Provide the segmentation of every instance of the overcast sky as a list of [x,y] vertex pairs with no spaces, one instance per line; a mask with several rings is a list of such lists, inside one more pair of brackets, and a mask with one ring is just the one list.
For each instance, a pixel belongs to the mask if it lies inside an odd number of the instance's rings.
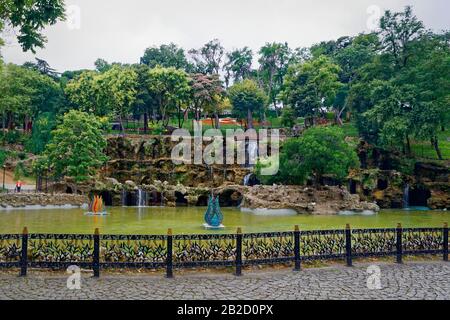
[[[249,46],[256,52],[266,42],[288,42],[291,47],[303,47],[325,40],[335,39],[344,35],[352,35],[368,31],[376,15],[376,8],[400,11],[406,4],[411,4],[417,16],[424,21],[426,27],[438,31],[450,28],[450,0],[315,0],[311,1],[303,0],[66,0],[66,4],[71,8],[69,22],[61,22],[46,29],[44,34],[49,38],[45,48],[37,51],[36,57],[47,60],[51,66],[59,71],[92,68],[96,58],[103,58],[110,62],[137,63],[147,47],[173,42],[187,49],[200,46],[214,38],[218,38],[227,49]],[[12,37],[8,37],[8,44],[1,51],[5,61],[19,64],[33,60],[34,54],[24,53]],[[77,10],[81,14],[77,17]]]

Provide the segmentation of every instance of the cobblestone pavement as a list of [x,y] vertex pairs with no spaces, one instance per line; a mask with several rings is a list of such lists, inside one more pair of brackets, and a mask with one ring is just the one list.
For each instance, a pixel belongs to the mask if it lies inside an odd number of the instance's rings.
[[98,279],[93,278],[88,274],[82,274],[81,290],[68,290],[66,284],[67,277],[62,274],[55,274],[39,272],[31,272],[25,279],[11,273],[0,273],[0,299],[185,299],[189,300],[200,299],[237,299],[241,300],[254,299],[410,299],[450,299],[450,264],[443,262],[411,262],[403,265],[377,263],[381,271],[381,289],[369,291],[367,284],[369,264],[358,264],[351,268],[340,266],[305,269],[299,272],[294,272],[289,269],[246,272],[242,277],[236,277],[232,274],[190,273],[176,275],[174,279],[167,279],[160,275],[146,274],[142,275],[104,274]]

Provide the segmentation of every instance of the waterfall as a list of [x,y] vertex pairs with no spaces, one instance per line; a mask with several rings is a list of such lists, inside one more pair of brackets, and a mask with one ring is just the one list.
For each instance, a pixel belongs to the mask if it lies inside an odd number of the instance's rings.
[[139,188],[137,194],[137,201],[136,205],[139,207],[145,207],[147,202],[147,192]]
[[409,195],[410,187],[408,183],[405,186],[403,196],[403,207],[405,208],[409,207]]
[[250,140],[247,144],[246,142],[246,148],[248,159],[246,159],[245,164],[246,167],[252,167],[256,163],[258,156],[258,145],[257,141]]
[[123,206],[127,206],[127,191],[124,189],[122,189],[121,201],[122,205]]
[[248,186],[249,185],[250,179],[252,175],[251,173],[249,174],[247,174],[244,178],[244,186]]

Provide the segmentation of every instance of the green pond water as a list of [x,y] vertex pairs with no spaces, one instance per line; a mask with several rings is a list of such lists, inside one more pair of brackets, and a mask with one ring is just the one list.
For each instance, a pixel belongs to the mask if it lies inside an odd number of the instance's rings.
[[217,231],[203,229],[203,216],[206,208],[196,207],[180,207],[176,208],[160,207],[137,208],[133,207],[109,207],[107,216],[87,216],[84,209],[66,209],[6,210],[0,211],[0,234],[11,233],[20,233],[24,226],[28,227],[30,233],[92,233],[96,227],[104,234],[165,234],[168,228],[172,228],[175,234],[216,233],[234,233],[238,227],[242,227],[243,232],[291,231],[297,223],[302,230],[327,229],[339,229],[344,228],[346,223],[350,223],[353,228],[371,228],[394,227],[400,222],[405,227],[441,227],[444,222],[450,222],[450,212],[440,211],[384,210],[374,215],[345,215],[327,216],[305,215],[259,215],[247,212],[242,212],[236,208],[223,208],[225,230]]

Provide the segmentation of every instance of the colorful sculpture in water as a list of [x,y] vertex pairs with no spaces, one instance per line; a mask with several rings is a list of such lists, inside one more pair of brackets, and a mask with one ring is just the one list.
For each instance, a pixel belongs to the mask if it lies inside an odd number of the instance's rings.
[[204,217],[205,221],[204,227],[208,229],[221,229],[225,227],[222,225],[223,219],[223,215],[220,209],[219,201],[219,197],[214,197],[214,195],[210,195],[208,203],[208,207]]
[[96,194],[89,204],[89,210],[88,214],[97,215],[103,215],[107,213],[104,210],[103,200],[101,196],[98,196]]

